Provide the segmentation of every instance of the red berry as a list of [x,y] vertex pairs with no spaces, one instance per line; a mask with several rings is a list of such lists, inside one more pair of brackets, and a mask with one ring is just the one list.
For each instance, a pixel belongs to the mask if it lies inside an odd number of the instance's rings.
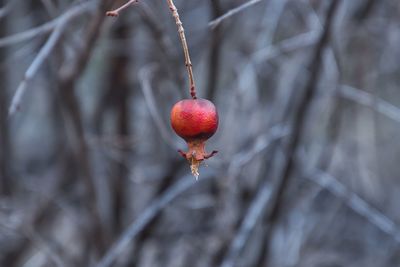
[[197,177],[198,175],[198,167],[201,161],[214,155],[218,151],[214,151],[208,154],[205,150],[205,141],[211,137],[216,131],[218,127],[218,114],[215,106],[211,101],[204,99],[186,99],[178,102],[174,105],[171,111],[171,124],[174,131],[188,143],[189,150],[187,153],[180,151],[183,156],[191,162],[192,173]]

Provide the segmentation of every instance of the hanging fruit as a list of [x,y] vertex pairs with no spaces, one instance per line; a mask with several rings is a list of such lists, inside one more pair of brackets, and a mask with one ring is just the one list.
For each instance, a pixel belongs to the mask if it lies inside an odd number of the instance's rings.
[[186,158],[191,164],[191,170],[193,174],[197,179],[199,175],[198,169],[201,162],[213,156],[218,151],[212,151],[211,153],[207,153],[205,149],[205,143],[216,131],[218,127],[218,114],[215,106],[211,101],[204,99],[185,99],[176,103],[171,110],[171,126],[177,134],[187,142],[188,146],[188,152],[179,151],[182,156]]

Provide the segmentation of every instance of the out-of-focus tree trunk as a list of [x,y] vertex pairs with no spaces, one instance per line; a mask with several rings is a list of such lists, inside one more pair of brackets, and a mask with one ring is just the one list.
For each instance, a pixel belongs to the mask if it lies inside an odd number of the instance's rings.
[[379,2],[380,1],[374,0],[366,0],[360,5],[353,16],[354,16],[354,19],[360,22],[361,22],[367,18],[369,18],[368,17]]
[[85,32],[80,50],[76,52],[75,57],[70,61],[64,62],[65,66],[60,70],[59,79],[59,87],[60,95],[63,101],[63,110],[70,125],[72,130],[72,140],[71,145],[74,152],[75,163],[78,169],[84,185],[85,189],[83,200],[86,206],[90,225],[87,225],[86,231],[87,237],[85,241],[87,247],[93,254],[86,255],[85,262],[90,262],[90,256],[93,255],[98,257],[104,252],[106,244],[105,233],[100,213],[99,196],[97,190],[92,167],[92,162],[88,145],[85,135],[84,119],[82,112],[76,93],[76,83],[83,73],[93,53],[96,42],[99,38],[105,17],[105,13],[110,7],[111,0],[103,0],[98,5],[97,9],[91,18],[84,32]]
[[[110,95],[115,100],[113,107],[116,113],[117,118],[116,123],[116,139],[119,144],[124,144],[126,139],[130,133],[129,124],[131,115],[129,111],[128,103],[130,94],[129,69],[130,58],[128,54],[121,51],[116,53],[111,59],[109,83],[109,89]],[[120,157],[118,157],[118,162],[115,162],[115,171],[111,177],[112,198],[111,211],[114,235],[117,236],[123,228],[124,203],[126,200],[126,185],[129,180],[127,176],[129,173],[126,164],[125,165],[128,150],[124,145],[120,145],[118,148]],[[128,38],[132,28],[121,18],[113,33],[113,37],[120,40]]]
[[329,5],[325,19],[324,28],[317,43],[309,64],[310,72],[303,94],[300,99],[297,110],[295,110],[291,136],[287,146],[287,158],[284,164],[274,193],[272,194],[270,208],[266,213],[264,217],[266,228],[265,239],[262,246],[264,253],[257,261],[257,266],[269,266],[268,262],[270,246],[273,233],[277,224],[278,220],[282,213],[283,202],[296,167],[296,157],[301,139],[304,133],[306,123],[317,89],[317,85],[321,75],[321,67],[323,64],[323,53],[330,40],[333,29],[334,21],[336,12],[341,1],[332,0]]
[[[7,73],[7,67],[5,63],[6,53],[7,53],[6,48],[0,48],[0,58],[2,62],[0,64],[0,79],[1,83],[0,96],[0,195],[9,195],[11,192],[11,185],[10,168],[12,160],[11,146],[9,136],[9,127],[7,119],[8,94]],[[3,16],[5,17],[0,18],[0,38],[6,36],[7,32],[7,16]],[[0,0],[0,7],[3,7],[8,1]]]

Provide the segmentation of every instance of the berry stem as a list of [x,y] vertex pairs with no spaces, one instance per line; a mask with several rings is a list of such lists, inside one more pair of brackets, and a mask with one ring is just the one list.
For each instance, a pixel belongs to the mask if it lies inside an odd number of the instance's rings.
[[178,11],[175,5],[174,4],[173,0],[167,0],[168,5],[171,11],[176,23],[178,30],[179,35],[182,45],[184,53],[185,61],[185,63],[187,70],[189,78],[190,86],[190,94],[193,99],[197,99],[195,84],[193,72],[192,65],[190,58],[189,51],[185,35],[183,26],[181,21],[179,17]]

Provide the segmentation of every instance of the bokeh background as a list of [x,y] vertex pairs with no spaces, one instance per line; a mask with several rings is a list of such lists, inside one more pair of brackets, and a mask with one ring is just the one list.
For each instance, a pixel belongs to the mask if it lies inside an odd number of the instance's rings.
[[186,32],[199,96],[213,101],[219,110],[220,122],[218,131],[207,143],[208,150],[219,150],[218,154],[202,165],[198,182],[191,174],[188,163],[177,153],[177,149],[186,149],[186,145],[172,130],[169,123],[169,111],[174,103],[190,95],[182,50],[175,24],[165,0],[143,0],[125,10],[118,18],[106,17],[104,12],[122,5],[123,1],[95,0],[0,0],[0,267],[64,266],[195,267],[265,267],[395,267],[400,266],[400,171],[399,167],[400,149],[400,2],[396,0],[231,0],[175,1]]

